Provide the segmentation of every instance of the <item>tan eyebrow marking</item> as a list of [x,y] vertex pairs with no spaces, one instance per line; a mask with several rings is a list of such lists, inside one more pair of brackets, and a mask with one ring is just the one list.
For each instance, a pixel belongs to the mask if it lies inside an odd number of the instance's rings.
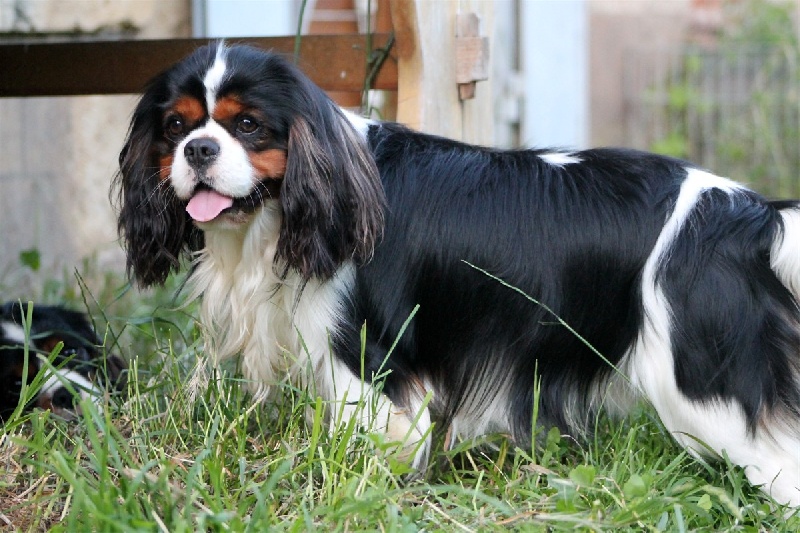
[[234,118],[245,110],[245,107],[236,97],[230,96],[222,97],[216,102],[212,116],[213,119],[218,122],[226,122]]
[[188,96],[181,96],[175,103],[173,107],[173,111],[182,116],[189,123],[194,124],[200,121],[205,115],[205,111],[202,103],[196,98]]

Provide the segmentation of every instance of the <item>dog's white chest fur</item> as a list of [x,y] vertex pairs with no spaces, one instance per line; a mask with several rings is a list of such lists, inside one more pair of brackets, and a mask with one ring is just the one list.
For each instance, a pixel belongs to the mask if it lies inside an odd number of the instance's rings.
[[[191,279],[193,295],[202,295],[201,314],[207,337],[206,349],[217,362],[241,353],[241,369],[253,392],[266,393],[272,385],[288,379],[297,385],[306,386],[312,383],[325,386],[329,380],[324,375],[330,375],[330,335],[335,333],[342,305],[353,279],[353,266],[344,266],[335,277],[325,282],[311,280],[303,287],[301,278],[291,270],[283,280],[279,276],[273,263],[280,227],[281,217],[278,205],[267,205],[255,213],[251,222],[245,225],[227,228],[213,228],[205,232],[206,248],[198,254],[196,269]],[[332,391],[317,391],[325,396]]]
[[[258,210],[248,225],[206,229],[205,247],[196,257],[196,268],[190,280],[193,296],[202,296],[201,317],[209,356],[217,362],[241,354],[241,371],[251,391],[259,397],[269,396],[276,384],[288,381],[329,402],[328,419],[332,428],[355,418],[359,427],[383,432],[389,442],[403,442],[408,454],[428,435],[431,425],[429,412],[425,408],[413,425],[411,418],[422,409],[423,397],[410,397],[411,408],[397,410],[385,395],[377,394],[369,382],[354,374],[331,350],[331,338],[335,336],[355,280],[355,266],[351,263],[344,264],[331,279],[323,282],[311,278],[304,286],[299,275],[292,271],[282,280],[273,262],[281,223],[280,209],[274,201]],[[413,461],[417,467],[426,461],[430,442],[426,439],[423,448],[417,451]]]

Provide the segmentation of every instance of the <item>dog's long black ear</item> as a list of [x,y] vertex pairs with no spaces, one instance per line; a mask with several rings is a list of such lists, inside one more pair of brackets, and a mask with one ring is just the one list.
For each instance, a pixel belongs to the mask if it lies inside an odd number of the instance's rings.
[[376,165],[364,139],[353,127],[343,114],[323,92],[306,80],[300,80],[301,88],[308,97],[307,108],[293,117],[289,132],[286,169],[280,197],[283,213],[283,219],[276,255],[288,267],[297,269],[306,281],[311,278],[327,279],[332,276],[341,264],[349,260],[363,262],[369,259],[383,231],[385,196]]
[[119,157],[120,168],[114,183],[117,192],[118,216],[118,230],[123,240],[127,258],[126,263],[128,275],[144,287],[163,283],[171,271],[179,269],[182,254],[202,247],[202,233],[192,225],[184,208],[162,176],[162,167],[169,158],[164,159],[167,151],[161,132],[161,110],[167,95],[166,81],[162,77],[153,81],[142,97],[133,115],[127,138]]

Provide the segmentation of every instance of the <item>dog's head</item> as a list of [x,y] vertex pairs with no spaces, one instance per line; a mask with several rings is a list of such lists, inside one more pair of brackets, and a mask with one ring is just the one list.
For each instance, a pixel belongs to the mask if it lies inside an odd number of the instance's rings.
[[203,232],[236,228],[248,224],[262,208],[274,209],[280,216],[280,230],[274,261],[280,268],[297,270],[304,279],[330,277],[343,261],[367,259],[382,231],[384,196],[375,164],[366,146],[365,131],[359,133],[338,107],[292,64],[276,54],[245,46],[226,47],[220,42],[203,47],[150,82],[134,113],[128,137],[120,156],[120,169],[117,179],[120,211],[119,229],[126,246],[128,272],[143,286],[162,283],[170,272],[179,268],[181,256],[203,247]]
[[99,399],[106,390],[124,391],[126,383],[125,373],[127,366],[121,358],[112,355],[104,358],[99,348],[100,342],[84,314],[57,306],[33,306],[27,336],[24,329],[28,318],[28,305],[11,302],[0,306],[0,420],[8,417],[17,407],[24,384],[32,385],[38,373],[43,372],[41,386],[25,407],[38,407],[49,410],[65,418],[70,418],[75,414],[80,399],[90,397]]

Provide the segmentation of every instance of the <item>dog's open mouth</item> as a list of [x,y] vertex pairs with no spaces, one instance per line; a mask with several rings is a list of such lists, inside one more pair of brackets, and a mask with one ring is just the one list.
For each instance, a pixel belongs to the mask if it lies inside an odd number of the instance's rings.
[[186,209],[192,219],[198,222],[207,222],[212,220],[218,216],[224,211],[233,207],[234,199],[211,189],[202,189],[196,191],[187,204]]
[[209,222],[224,214],[251,213],[266,200],[278,197],[281,180],[266,180],[260,182],[248,196],[237,198],[225,195],[206,186],[201,186],[197,188],[187,204],[186,210],[192,219],[197,222]]

